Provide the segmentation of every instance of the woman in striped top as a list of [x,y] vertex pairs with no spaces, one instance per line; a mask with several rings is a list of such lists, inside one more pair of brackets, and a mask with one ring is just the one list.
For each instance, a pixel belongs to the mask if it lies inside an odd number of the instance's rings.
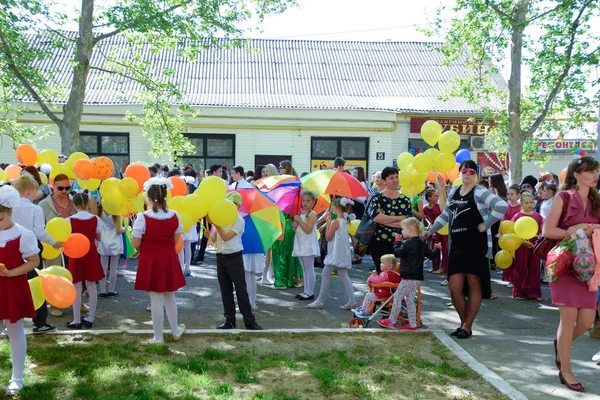
[[[482,280],[489,275],[488,258],[492,258],[492,244],[490,227],[501,219],[507,209],[507,203],[499,197],[494,195],[488,190],[476,184],[477,180],[477,166],[473,160],[465,160],[461,164],[459,169],[463,184],[450,192],[446,206],[438,219],[426,234],[428,238],[448,223],[450,235],[449,240],[449,286],[453,303],[460,318],[461,326],[451,334],[459,338],[469,338],[472,334],[472,325],[480,308],[482,297]],[[465,284],[468,285],[468,296],[463,292]]]

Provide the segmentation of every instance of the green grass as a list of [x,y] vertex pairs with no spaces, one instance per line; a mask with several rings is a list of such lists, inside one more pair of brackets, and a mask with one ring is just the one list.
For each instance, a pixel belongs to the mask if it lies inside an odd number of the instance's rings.
[[[444,387],[449,383],[460,385],[461,379],[472,379],[477,377],[442,346],[434,343],[431,349],[431,356],[423,357],[409,351],[396,350],[385,357],[369,346],[335,350],[291,354],[277,353],[260,354],[250,345],[230,351],[216,349],[199,345],[196,353],[189,350],[184,354],[166,345],[152,345],[145,347],[138,344],[138,339],[127,336],[94,337],[90,342],[70,342],[67,337],[49,336],[34,339],[28,349],[28,359],[36,365],[26,377],[26,386],[17,398],[37,400],[54,399],[127,400],[164,399],[237,399],[239,390],[245,390],[244,397],[254,400],[300,400],[335,397],[347,399],[365,399],[382,400],[387,398],[386,392],[395,393],[409,373],[411,381],[419,385]],[[7,382],[10,377],[10,347],[5,339],[0,341],[0,381]],[[301,377],[313,387],[308,393],[295,381],[295,377]],[[407,392],[407,397],[427,398],[427,393]],[[275,385],[272,376],[286,376]],[[244,336],[236,342],[252,342],[251,338]],[[202,342],[202,337],[189,337],[188,344],[195,340]],[[270,373],[270,378],[262,379],[262,373]],[[247,392],[252,385],[254,392]]]

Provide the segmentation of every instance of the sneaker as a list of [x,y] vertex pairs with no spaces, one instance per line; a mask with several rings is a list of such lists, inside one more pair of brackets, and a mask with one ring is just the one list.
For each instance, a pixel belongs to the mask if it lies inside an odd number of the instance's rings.
[[508,283],[506,287],[508,288],[512,288],[515,286],[511,283]]
[[141,344],[142,346],[146,346],[154,344],[164,344],[164,340],[160,340],[150,339],[145,341],[144,340]]
[[181,329],[180,333],[176,335],[174,333],[172,336],[172,340],[175,341],[180,341],[186,329],[186,328],[185,324],[178,325]]
[[598,352],[592,357],[592,361],[596,362],[600,362],[600,351]]
[[377,321],[380,326],[386,328],[392,329],[396,329],[396,324],[392,324],[389,320],[389,318],[384,318],[386,319],[381,319]]
[[56,331],[56,327],[49,324],[46,324],[46,325],[39,327],[34,327],[33,330],[33,334],[42,334],[54,331]]
[[410,331],[414,331],[418,329],[418,327],[412,327],[408,324],[404,324],[398,329],[403,331],[407,330]]
[[55,317],[59,317],[63,316],[63,312],[60,309],[50,306],[50,310],[49,311],[50,315],[51,315]]
[[448,280],[446,279],[445,279],[439,284],[443,286],[448,286],[449,284]]
[[251,330],[263,330],[263,328],[259,325],[256,323],[252,324],[254,325],[246,326],[246,329]]
[[188,270],[184,272],[184,277],[190,277],[192,276],[191,271]]
[[24,386],[23,381],[24,380],[18,379],[11,379],[5,393],[6,397],[12,397],[16,395],[23,387]]

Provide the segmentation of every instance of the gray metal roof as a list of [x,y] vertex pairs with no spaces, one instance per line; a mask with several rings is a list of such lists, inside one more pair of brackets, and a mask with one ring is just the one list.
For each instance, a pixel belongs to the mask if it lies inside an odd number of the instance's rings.
[[[254,39],[240,48],[221,48],[217,46],[200,52],[192,62],[179,54],[183,46],[152,53],[149,45],[139,47],[143,58],[151,63],[151,74],[167,68],[177,71],[172,79],[183,86],[185,101],[195,106],[386,111],[402,113],[423,113],[473,114],[481,111],[461,98],[441,102],[440,97],[453,79],[469,76],[461,60],[448,67],[442,66],[443,56],[432,49],[441,43],[286,40]],[[109,73],[91,69],[85,101],[86,105],[115,105],[140,103],[133,95],[143,89],[141,85],[129,80],[118,81]],[[55,80],[59,83],[70,85],[72,74],[70,65],[72,51],[57,49],[52,58],[42,61],[42,69],[56,72]],[[124,38],[116,36],[101,42],[92,57],[92,65],[102,67],[105,61],[103,54],[119,54],[129,56],[130,51]],[[48,49],[50,44],[39,37],[30,37],[33,45]],[[66,101],[66,96],[54,100],[60,104]],[[498,76],[499,85],[505,86],[504,80]],[[24,97],[21,101],[32,101]]]

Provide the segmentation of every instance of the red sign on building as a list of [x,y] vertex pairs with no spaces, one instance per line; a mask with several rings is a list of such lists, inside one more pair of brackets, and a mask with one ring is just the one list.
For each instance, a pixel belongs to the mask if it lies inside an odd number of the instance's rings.
[[485,135],[496,123],[492,120],[484,121],[480,119],[475,120],[471,120],[464,118],[411,118],[410,125],[410,133],[420,133],[421,128],[424,123],[429,120],[433,120],[436,121],[442,125],[443,132],[451,130],[459,134],[470,135]]

